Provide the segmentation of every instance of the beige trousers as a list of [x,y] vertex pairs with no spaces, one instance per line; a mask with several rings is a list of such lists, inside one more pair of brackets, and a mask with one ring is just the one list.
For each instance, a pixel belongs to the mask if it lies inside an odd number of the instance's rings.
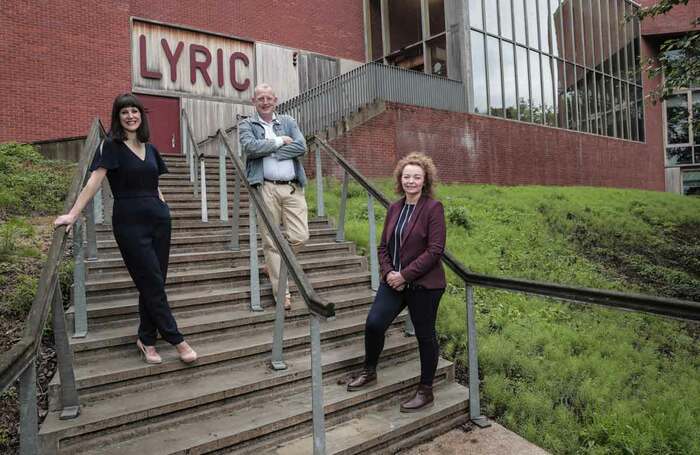
[[[271,214],[276,225],[283,225],[286,229],[286,235],[295,255],[309,238],[308,219],[308,210],[302,187],[297,184],[276,184],[269,182],[263,182],[261,189],[264,203]],[[281,257],[275,246],[271,237],[263,222],[260,222],[263,245],[263,251],[274,296],[276,296],[279,280]],[[289,297],[289,290],[287,285],[286,296]]]

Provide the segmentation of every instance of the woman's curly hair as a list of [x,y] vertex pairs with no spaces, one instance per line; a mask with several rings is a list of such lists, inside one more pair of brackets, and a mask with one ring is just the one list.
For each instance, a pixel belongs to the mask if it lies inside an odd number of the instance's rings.
[[437,183],[437,171],[433,160],[428,156],[422,153],[413,152],[399,160],[394,170],[395,190],[397,194],[404,195],[405,193],[402,186],[402,174],[406,165],[415,165],[420,167],[423,169],[425,176],[424,185],[421,193],[431,198],[434,197],[434,188]]

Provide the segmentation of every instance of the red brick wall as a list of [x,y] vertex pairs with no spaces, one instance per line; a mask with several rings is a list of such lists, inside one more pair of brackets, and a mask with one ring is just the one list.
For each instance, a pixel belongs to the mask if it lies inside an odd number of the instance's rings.
[[[641,22],[641,30],[643,35],[660,35],[686,32],[693,29],[690,23],[693,19],[700,16],[700,0],[689,0],[687,5],[678,5],[671,9],[667,14],[658,16],[654,18],[647,18]],[[644,8],[657,3],[657,0],[642,0],[639,2]]]
[[398,158],[412,151],[418,151],[430,155],[435,161],[442,181],[512,185],[527,184],[600,186],[664,190],[663,156],[658,147],[658,137],[645,144],[580,133],[472,114],[462,114],[388,103],[385,112],[333,142],[334,146],[366,176],[387,176]]
[[362,15],[362,2],[354,0],[228,0],[177,2],[162,0],[99,0],[88,2],[72,0],[3,2],[0,18],[0,86],[3,90],[4,109],[0,109],[0,141],[34,141],[86,135],[91,119],[98,115],[108,124],[112,98],[131,87],[129,18],[133,16],[269,42],[355,60],[364,61],[364,45]]

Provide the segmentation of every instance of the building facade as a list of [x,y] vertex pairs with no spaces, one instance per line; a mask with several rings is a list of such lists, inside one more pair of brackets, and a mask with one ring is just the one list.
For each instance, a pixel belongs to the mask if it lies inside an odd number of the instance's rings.
[[132,91],[142,96],[153,124],[154,141],[164,153],[180,153],[180,111],[191,117],[197,140],[233,123],[237,115],[253,112],[250,100],[255,83],[271,82],[283,102],[371,60],[462,82],[465,102],[462,112],[450,112],[389,102],[384,112],[334,140],[336,146],[369,175],[388,175],[397,157],[417,149],[437,158],[445,180],[481,183],[587,185],[640,188],[692,194],[700,183],[700,97],[700,89],[691,87],[656,105],[645,102],[645,95],[658,81],[647,80],[639,61],[655,55],[664,38],[693,30],[691,19],[700,15],[700,0],[673,9],[668,15],[640,23],[630,17],[639,4],[625,0],[362,0],[192,2],[96,1],[87,6],[82,1],[3,2],[0,23],[2,65],[0,78],[8,103],[0,113],[0,140],[58,144],[83,136],[91,120],[98,115],[107,124],[111,101],[117,93]]

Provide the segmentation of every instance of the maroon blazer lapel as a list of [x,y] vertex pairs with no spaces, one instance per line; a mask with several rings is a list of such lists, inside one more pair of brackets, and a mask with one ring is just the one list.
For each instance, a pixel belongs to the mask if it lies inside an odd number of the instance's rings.
[[[387,215],[386,228],[383,234],[385,235],[384,241],[388,244],[392,234],[393,234],[400,212],[401,211],[395,209],[390,211]],[[393,209],[395,206],[393,204],[389,207]]]
[[410,219],[405,229],[404,227],[403,233],[401,237],[401,245],[405,244],[405,240],[411,232],[416,223],[417,220],[420,216],[421,212],[425,206],[426,196],[421,195],[417,203],[413,213]]

